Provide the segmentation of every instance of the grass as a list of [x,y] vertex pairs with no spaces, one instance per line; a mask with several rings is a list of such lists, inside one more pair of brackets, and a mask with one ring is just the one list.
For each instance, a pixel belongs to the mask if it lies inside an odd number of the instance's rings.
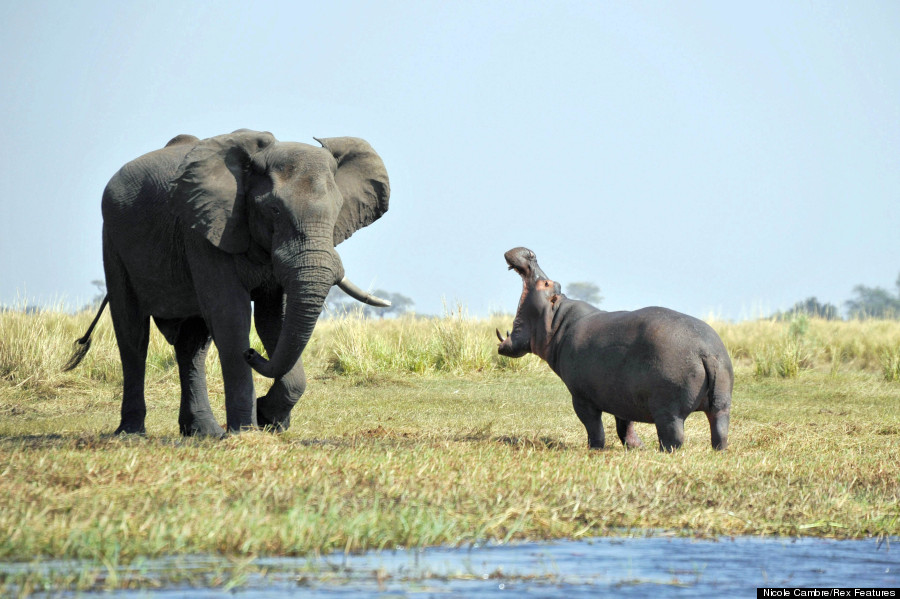
[[[111,324],[106,316],[98,327],[90,354],[75,372],[59,371],[92,315],[0,313],[0,562],[78,558],[107,567],[61,578],[0,574],[0,591],[54,588],[117,588],[131,584],[108,574],[146,557],[215,553],[242,559],[262,555],[303,555],[390,547],[626,534],[661,529],[692,535],[809,535],[844,538],[900,535],[900,356],[900,321],[832,322],[810,319],[803,327],[777,322],[713,323],[734,357],[737,375],[728,452],[710,450],[708,424],[701,414],[687,419],[685,448],[671,455],[648,449],[627,452],[618,444],[612,417],[605,417],[608,450],[591,452],[562,382],[533,355],[518,361],[497,357],[494,327],[508,329],[512,318],[470,319],[459,307],[441,318],[374,321],[354,318],[321,321],[304,357],[310,381],[286,434],[247,433],[218,441],[183,439],[177,434],[178,378],[170,349],[154,331],[148,361],[146,437],[112,437],[118,418],[121,378]],[[215,415],[224,422],[222,375],[214,354],[208,361],[210,395]],[[635,426],[649,448],[657,445],[653,425]],[[781,373],[779,362],[796,365]]]

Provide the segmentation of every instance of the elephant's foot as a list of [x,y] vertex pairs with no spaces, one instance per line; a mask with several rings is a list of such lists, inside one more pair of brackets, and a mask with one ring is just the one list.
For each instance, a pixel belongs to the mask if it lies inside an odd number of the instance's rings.
[[196,418],[189,424],[180,424],[180,431],[183,436],[193,436],[204,437],[221,438],[225,436],[225,430],[211,417],[209,418]]
[[265,396],[257,399],[257,421],[260,428],[280,433],[286,431],[290,426],[290,409],[272,410]]
[[605,447],[605,439],[601,438],[589,437],[588,442],[588,446],[590,450],[603,450]]
[[146,431],[143,424],[126,423],[122,422],[113,434],[118,435],[133,434],[142,435],[146,435]]

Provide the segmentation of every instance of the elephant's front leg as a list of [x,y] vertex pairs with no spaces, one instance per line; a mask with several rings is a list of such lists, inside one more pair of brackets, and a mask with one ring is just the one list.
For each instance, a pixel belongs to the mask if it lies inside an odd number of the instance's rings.
[[[306,389],[306,379],[301,357],[290,371],[285,375],[276,379],[266,394],[257,400],[257,420],[260,427],[268,427],[277,432],[283,432],[290,427],[290,413]],[[264,293],[254,294],[254,318],[257,331],[267,352],[271,356],[275,349],[280,335],[283,320],[284,298],[280,290],[274,290]]]
[[208,252],[188,253],[193,278],[203,316],[218,350],[223,374],[227,428],[228,432],[237,432],[247,428],[256,427],[256,399],[251,369],[243,355],[249,342],[251,315],[250,294],[243,286],[238,276],[231,258],[226,254],[214,250],[210,247]]
[[591,401],[574,395],[572,397],[574,410],[579,419],[585,427],[588,437],[589,449],[603,449],[605,445],[605,434],[602,423],[602,411],[598,410]]
[[223,373],[227,428],[230,433],[257,427],[256,410],[256,398],[251,368],[244,359],[244,347],[248,344],[250,328],[249,299],[247,313],[240,318],[219,318],[214,320],[211,327],[214,340],[218,349]]

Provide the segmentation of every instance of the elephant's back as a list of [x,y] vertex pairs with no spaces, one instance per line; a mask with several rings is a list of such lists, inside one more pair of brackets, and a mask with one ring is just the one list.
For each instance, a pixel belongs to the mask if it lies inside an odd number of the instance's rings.
[[104,191],[102,205],[103,220],[104,260],[113,260],[128,276],[128,282],[137,297],[144,314],[172,318],[199,313],[185,258],[178,220],[169,206],[168,198],[170,182],[180,170],[181,163],[193,144],[178,143],[144,155],[124,165],[112,178]]
[[150,211],[164,206],[170,183],[178,174],[185,155],[192,149],[194,143],[177,143],[145,154],[127,163],[111,178],[104,191],[102,202],[102,208],[104,219],[120,217],[129,212],[136,211],[145,215]]

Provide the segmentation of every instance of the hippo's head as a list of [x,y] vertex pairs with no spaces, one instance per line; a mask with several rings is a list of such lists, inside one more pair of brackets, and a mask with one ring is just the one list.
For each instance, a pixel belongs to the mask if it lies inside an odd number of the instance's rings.
[[504,256],[511,270],[515,270],[522,278],[523,288],[513,325],[513,331],[504,338],[497,329],[496,333],[500,342],[498,353],[507,357],[518,358],[530,352],[544,358],[545,341],[550,335],[554,307],[560,296],[561,287],[557,282],[550,280],[538,265],[535,254],[529,249],[520,247],[507,251]]

